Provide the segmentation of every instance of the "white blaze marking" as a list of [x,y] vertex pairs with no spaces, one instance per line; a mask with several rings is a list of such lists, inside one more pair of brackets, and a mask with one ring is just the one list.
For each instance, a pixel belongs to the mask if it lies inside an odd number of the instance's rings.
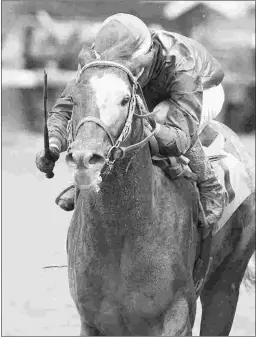
[[121,79],[117,75],[111,74],[107,74],[102,77],[95,76],[90,79],[92,87],[95,93],[97,107],[99,108],[100,118],[107,126],[114,126],[118,122],[122,121],[126,116],[123,116],[124,111],[120,106],[120,102],[125,96],[131,94],[128,85]]

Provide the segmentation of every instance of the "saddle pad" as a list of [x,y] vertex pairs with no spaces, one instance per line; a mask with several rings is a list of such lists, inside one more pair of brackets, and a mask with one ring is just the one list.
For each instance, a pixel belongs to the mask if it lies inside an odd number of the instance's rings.
[[235,193],[233,200],[228,203],[225,207],[222,217],[218,223],[213,230],[213,236],[221,229],[236,210],[241,204],[251,193],[248,183],[248,175],[244,166],[236,157],[231,154],[224,151],[225,140],[223,135],[219,133],[218,135],[208,147],[203,147],[205,152],[207,156],[223,155],[227,156],[225,158],[220,160],[211,162],[213,167],[218,175],[219,181],[221,183],[228,195],[228,192],[225,185],[225,174],[224,167],[229,170],[230,177],[230,181],[232,188]]

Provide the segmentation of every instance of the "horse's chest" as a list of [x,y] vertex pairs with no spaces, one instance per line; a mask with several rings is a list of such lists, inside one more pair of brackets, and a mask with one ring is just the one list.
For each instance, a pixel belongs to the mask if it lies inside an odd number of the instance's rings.
[[[165,307],[170,300],[171,291],[169,287],[169,282],[170,278],[168,275],[168,282],[164,282],[158,277],[159,267],[156,274],[156,267],[148,263],[146,259],[142,261],[144,259],[127,258],[122,256],[119,262],[119,266],[114,262],[105,264],[94,261],[83,274],[83,290],[80,294],[78,302],[82,305],[85,316],[89,323],[93,324],[107,335],[128,335],[130,330],[134,328],[138,323],[138,319],[142,323],[146,320],[157,316],[164,306]],[[134,330],[135,336],[140,331]],[[125,327],[122,320],[125,320]],[[129,330],[125,330],[128,325]]]

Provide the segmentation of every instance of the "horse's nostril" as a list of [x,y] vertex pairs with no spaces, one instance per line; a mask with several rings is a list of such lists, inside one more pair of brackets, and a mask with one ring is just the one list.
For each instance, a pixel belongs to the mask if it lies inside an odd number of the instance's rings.
[[86,153],[85,153],[82,151],[72,151],[74,152],[69,152],[66,156],[66,162],[69,166],[73,166],[75,167],[79,166],[83,166],[87,167],[88,165],[103,164],[104,164],[105,160],[105,159],[102,155],[90,152]]
[[104,157],[100,155],[96,154],[93,154],[89,160],[89,162],[88,160],[89,164],[95,164],[100,163],[98,164],[103,163],[104,163]]
[[65,160],[66,158],[66,162],[68,165],[75,166],[75,163],[72,152],[71,152],[67,154]]

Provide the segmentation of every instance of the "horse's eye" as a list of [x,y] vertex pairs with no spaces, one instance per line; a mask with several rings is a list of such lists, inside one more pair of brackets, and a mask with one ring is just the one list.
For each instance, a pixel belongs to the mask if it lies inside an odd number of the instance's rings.
[[120,104],[122,105],[120,106],[124,106],[127,105],[130,99],[129,97],[124,97],[126,98],[123,98]]

